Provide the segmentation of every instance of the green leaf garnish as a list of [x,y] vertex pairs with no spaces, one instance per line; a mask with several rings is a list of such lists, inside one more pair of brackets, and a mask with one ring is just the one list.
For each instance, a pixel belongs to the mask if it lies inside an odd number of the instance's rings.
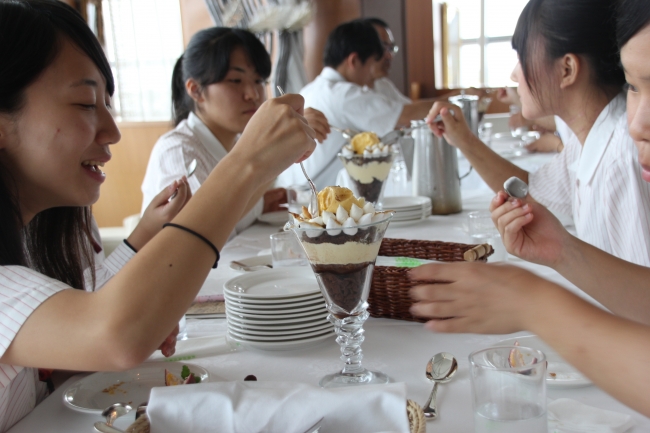
[[201,381],[201,377],[197,376],[195,376],[195,383],[200,383]]
[[181,377],[182,379],[186,379],[190,374],[189,366],[183,365],[181,372]]

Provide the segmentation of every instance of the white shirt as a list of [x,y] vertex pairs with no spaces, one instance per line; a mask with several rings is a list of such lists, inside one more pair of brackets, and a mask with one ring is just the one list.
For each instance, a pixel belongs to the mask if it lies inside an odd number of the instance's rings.
[[571,134],[565,142],[565,149],[549,163],[529,176],[530,194],[538,201],[556,212],[573,216],[577,234],[580,239],[624,260],[644,266],[650,267],[650,185],[642,179],[636,148],[628,132],[625,108],[626,102],[624,95],[619,95],[608,104],[598,117],[582,146],[575,135]]
[[403,106],[404,105],[411,104],[412,100],[400,92],[392,81],[386,77],[385,77],[375,80],[373,90],[376,92],[383,95],[390,100],[401,102]]
[[[344,129],[349,128],[359,131],[372,131],[382,136],[395,128],[404,104],[398,101],[392,100],[372,90],[347,81],[344,77],[333,68],[325,67],[319,76],[312,82],[303,88],[300,93],[305,99],[305,107],[311,107],[321,111],[333,126]],[[327,186],[335,185],[337,173],[343,166],[337,156],[346,141],[339,132],[332,131],[323,143],[317,145],[313,154],[302,163],[319,190]],[[292,185],[306,185],[306,180],[299,165],[295,164],[279,175],[276,185],[286,187]]]
[[[195,193],[206,179],[217,164],[227,155],[227,151],[207,127],[194,113],[190,113],[188,119],[181,121],[175,129],[161,136],[153,148],[142,185],[143,198],[142,213],[156,195],[175,180],[179,179],[186,174],[186,168],[193,159],[197,159],[197,167],[193,175],[188,180],[191,191]],[[233,238],[236,234],[253,224],[263,211],[263,199],[260,199],[252,209],[238,222],[229,239]]]
[[[0,266],[0,357],[5,352],[30,314],[51,296],[63,290],[74,290],[65,284],[25,267],[19,266]],[[46,385],[38,380],[38,369],[0,364],[0,432],[4,432],[34,409],[47,394]],[[101,288],[118,270],[122,268],[135,253],[122,242],[107,259],[101,250],[95,254],[96,281],[95,290]],[[94,290],[90,282],[90,273],[88,269],[85,273],[87,291]],[[95,239],[99,239],[97,227],[93,219],[93,232]]]

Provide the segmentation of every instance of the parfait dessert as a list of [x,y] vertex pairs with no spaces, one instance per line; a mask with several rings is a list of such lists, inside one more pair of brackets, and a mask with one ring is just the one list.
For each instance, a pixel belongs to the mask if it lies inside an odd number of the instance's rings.
[[338,187],[327,187],[318,194],[320,215],[311,215],[304,207],[302,214],[292,214],[291,229],[296,233],[309,260],[327,304],[330,321],[334,324],[344,363],[343,371],[322,378],[320,385],[326,387],[379,383],[386,383],[389,379],[383,373],[368,371],[361,365],[362,353],[360,346],[364,339],[363,324],[368,317],[367,302],[376,258],[386,229],[393,214],[391,211],[377,212],[372,204],[354,196],[350,189]]
[[393,154],[391,146],[383,144],[377,135],[371,132],[364,132],[354,136],[348,144],[342,148],[339,157],[351,179],[354,191],[357,196],[375,204],[379,204],[384,185],[392,166]]

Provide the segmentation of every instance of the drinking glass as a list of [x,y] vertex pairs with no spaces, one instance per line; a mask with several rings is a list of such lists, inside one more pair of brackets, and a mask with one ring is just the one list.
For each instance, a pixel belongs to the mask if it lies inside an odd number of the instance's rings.
[[348,156],[341,154],[338,155],[350,177],[351,183],[351,188],[356,197],[363,197],[366,201],[374,204],[377,208],[381,208],[381,198],[386,180],[390,172],[393,162],[394,155],[391,151],[387,154],[382,156],[372,157],[365,157],[362,155],[354,155]]
[[310,199],[312,192],[308,185],[292,185],[287,188],[287,203],[289,211],[295,213],[300,214],[303,206],[308,207]]
[[367,302],[375,263],[384,234],[393,215],[391,211],[379,215],[380,220],[368,225],[342,229],[292,228],[298,237],[310,262],[329,311],[328,320],[334,325],[337,336],[336,341],[340,346],[341,354],[340,358],[344,363],[343,369],[339,372],[325,376],[319,383],[322,388],[370,384],[383,384],[389,381],[388,376],[380,372],[370,371],[363,367],[361,361],[363,357],[361,347],[364,337],[363,325],[369,316]]
[[300,243],[293,232],[287,231],[289,232],[280,232],[271,234],[270,238],[273,268],[292,266],[300,266],[307,265],[308,262]]
[[479,244],[488,243],[493,247],[494,253],[490,256],[489,261],[507,261],[508,254],[502,241],[500,233],[495,226],[491,218],[491,213],[486,210],[481,211],[473,211],[468,214],[468,231],[473,243]]
[[[469,355],[470,367],[470,376],[474,415],[475,433],[548,433],[546,403],[546,358],[543,352],[535,349],[517,346],[503,346],[490,348],[474,352]],[[519,360],[513,368],[512,358]]]

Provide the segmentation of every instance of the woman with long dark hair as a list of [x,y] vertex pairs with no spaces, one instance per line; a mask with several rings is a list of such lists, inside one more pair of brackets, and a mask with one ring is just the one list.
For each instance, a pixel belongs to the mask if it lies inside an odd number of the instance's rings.
[[[172,78],[172,98],[175,129],[162,136],[153,148],[142,187],[143,195],[143,210],[151,202],[157,190],[184,174],[189,163],[196,158],[198,165],[195,173],[189,180],[190,189],[195,192],[205,180],[215,165],[231,150],[250,119],[265,99],[266,81],[271,72],[271,60],[263,44],[249,31],[235,28],[213,27],[198,32],[191,40],[185,52],[177,61]],[[286,191],[282,188],[269,190],[270,185],[261,185],[235,228],[233,235],[251,225],[261,213],[279,210],[279,204],[286,203]],[[322,141],[329,132],[329,126],[324,116],[318,110],[306,109],[305,116]]]
[[[163,343],[195,297],[242,211],[261,183],[269,182],[286,167],[310,153],[314,146],[313,133],[301,116],[303,100],[293,94],[262,105],[229,155],[213,171],[198,194],[185,204],[190,192],[185,180],[171,185],[160,197],[161,204],[177,189],[177,196],[163,207],[172,221],[168,228],[154,227],[155,231],[137,253],[97,291],[84,280],[84,269],[93,267],[100,240],[92,236],[90,207],[98,198],[104,175],[100,168],[111,159],[109,147],[121,138],[109,109],[114,86],[111,71],[100,45],[80,15],[62,2],[42,0],[0,1],[0,76],[0,432],[4,432],[38,404],[45,388],[39,384],[36,368],[92,371],[128,369],[140,363]],[[106,262],[107,267],[123,264]]]
[[[633,409],[650,417],[650,396],[647,391],[650,375],[647,365],[650,351],[650,269],[623,261],[569,235],[548,210],[530,200],[508,200],[502,191],[491,204],[492,216],[509,250],[525,258],[534,257],[538,262],[572,270],[567,278],[618,314],[628,318],[615,316],[581,299],[560,286],[513,266],[458,264],[421,266],[410,275],[417,280],[446,280],[452,284],[424,285],[414,288],[411,295],[418,301],[411,309],[414,314],[433,319],[425,325],[435,332],[509,333],[524,330],[531,331],[544,340],[571,364],[580,370],[598,386]],[[645,181],[650,183],[650,61],[647,54],[650,50],[650,11],[646,0],[622,0],[619,6],[617,25],[618,42],[627,83],[627,120],[629,131],[638,151],[638,163]],[[649,226],[650,219],[639,211]]]
[[[618,48],[616,43],[613,0],[532,0],[527,3],[518,21],[512,42],[519,59],[512,76],[518,87],[524,117],[533,120],[554,114],[565,122],[572,132],[564,142],[564,151],[534,173],[529,173],[496,154],[469,131],[459,109],[451,116],[448,103],[439,103],[432,108],[430,118],[442,113],[444,125],[432,125],[433,132],[439,136],[444,135],[449,143],[459,148],[482,177],[495,192],[501,189],[505,180],[514,175],[529,183],[531,196],[554,212],[572,217],[579,238],[609,253],[628,261],[650,267],[650,228],[644,215],[650,216],[650,185],[643,181],[636,159],[636,151],[627,130],[625,109],[624,76],[619,66]],[[630,210],[638,210],[635,216]]]

